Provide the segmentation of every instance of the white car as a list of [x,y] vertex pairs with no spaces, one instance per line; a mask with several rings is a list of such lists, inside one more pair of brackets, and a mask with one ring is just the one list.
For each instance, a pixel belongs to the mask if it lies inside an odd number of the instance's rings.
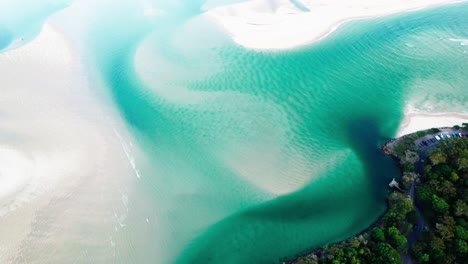
[[437,134],[435,137],[437,141],[440,141],[441,139]]

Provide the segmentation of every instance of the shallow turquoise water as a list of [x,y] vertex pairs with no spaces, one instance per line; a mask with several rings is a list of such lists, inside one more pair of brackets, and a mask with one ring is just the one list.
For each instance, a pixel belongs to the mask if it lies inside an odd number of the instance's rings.
[[164,15],[153,17],[142,17],[142,7],[129,0],[117,5],[106,0],[94,5],[87,18],[90,26],[84,29],[85,61],[95,73],[103,78],[117,107],[146,154],[141,170],[142,178],[135,191],[145,193],[154,211],[148,212],[156,221],[144,237],[131,237],[132,229],[138,229],[139,219],[145,219],[136,209],[129,217],[128,232],[133,254],[115,262],[208,263],[271,263],[322,245],[352,236],[372,223],[385,209],[386,183],[399,173],[391,160],[378,152],[378,145],[395,134],[407,104],[422,110],[451,111],[467,111],[467,96],[468,46],[462,45],[468,36],[468,4],[461,4],[390,17],[349,23],[321,42],[294,50],[279,52],[255,52],[234,45],[213,26],[200,19],[203,1],[148,1]]
[[21,46],[25,44],[39,32],[42,25],[49,16],[71,4],[72,0],[46,0],[42,1],[28,0],[16,0],[14,1],[0,1],[0,50],[7,48],[15,39],[19,42],[17,46]]

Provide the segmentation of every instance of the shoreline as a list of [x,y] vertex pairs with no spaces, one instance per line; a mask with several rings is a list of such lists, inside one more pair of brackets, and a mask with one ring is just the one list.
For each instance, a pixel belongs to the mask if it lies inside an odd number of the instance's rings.
[[406,112],[405,115],[395,136],[396,138],[419,131],[428,129],[436,127],[450,127],[456,124],[468,123],[468,114],[460,113],[440,113],[418,112]]
[[345,6],[338,0],[327,1],[323,0],[316,1],[304,0],[299,2],[311,11],[309,12],[300,9],[288,0],[280,0],[273,2],[262,0],[249,0],[251,1],[222,6],[208,10],[203,16],[219,25],[223,30],[235,43],[246,48],[256,50],[287,50],[307,45],[324,39],[344,24],[350,21],[373,18],[402,13],[411,12],[427,8],[451,4],[466,2],[466,0],[412,0],[395,2],[388,0],[383,0],[378,3],[368,0],[352,0]]
[[[413,208],[421,214],[419,206],[415,205],[414,196],[414,188],[419,184],[416,180],[412,182],[410,187],[408,186],[402,190],[396,190],[395,187],[388,187],[392,190],[387,197],[387,210],[378,217],[373,223],[363,230],[359,231],[355,235],[343,240],[325,245],[319,248],[306,251],[308,253],[300,253],[290,257],[286,257],[279,260],[284,264],[291,264],[310,263],[302,260],[306,261],[311,260],[316,261],[326,259],[331,260],[328,258],[330,255],[329,248],[337,248],[342,250],[348,247],[353,247],[353,241],[358,241],[362,242],[371,240],[371,231],[375,228],[385,229],[384,221],[386,216],[395,206],[395,201],[390,198],[395,192],[403,197],[407,196],[412,200]],[[397,154],[394,147],[399,144],[407,144],[406,139],[409,139],[412,143],[413,141],[412,137],[416,136],[417,140],[424,138],[432,134],[437,134],[430,128],[426,129],[422,129],[406,134],[400,135],[383,143],[379,148],[381,152],[393,159],[395,165],[399,167],[400,171],[400,177],[403,177],[405,173],[409,171],[419,173],[417,168],[409,169],[404,165],[404,156]],[[433,127],[437,130],[448,133],[456,131],[461,132],[467,132],[466,128],[461,127],[457,129],[453,127],[461,123],[453,123],[444,127]],[[414,228],[404,235],[408,238],[414,235],[414,232],[421,232],[416,228]],[[401,255],[402,261],[405,257],[410,259],[410,245],[406,252]],[[417,135],[421,132],[427,133],[424,135]],[[397,182],[403,182],[400,178]],[[388,239],[381,242],[388,242]],[[416,225],[420,225],[419,220]],[[419,178],[422,177],[420,173]],[[424,224],[424,219],[422,223]]]

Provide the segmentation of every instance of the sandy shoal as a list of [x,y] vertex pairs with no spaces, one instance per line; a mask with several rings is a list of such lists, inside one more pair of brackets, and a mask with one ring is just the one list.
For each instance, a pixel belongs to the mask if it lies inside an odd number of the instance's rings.
[[398,137],[415,132],[422,130],[433,128],[446,127],[451,127],[455,125],[460,125],[460,126],[464,123],[468,123],[468,114],[458,113],[435,113],[413,112],[409,112],[405,114],[405,117],[400,126],[397,133],[396,137]]
[[[252,0],[248,1],[210,9],[203,15],[219,24],[236,43],[247,48],[259,50],[284,50],[304,45],[319,40],[335,30],[342,23],[351,20],[380,16],[409,11],[456,2],[462,2],[466,0],[336,0]],[[296,6],[293,2],[297,2]]]
[[112,262],[112,254],[118,230],[124,223],[128,210],[127,206],[132,184],[137,180],[134,169],[128,160],[134,151],[124,124],[111,105],[97,98],[95,93],[96,83],[91,84],[80,60],[80,54],[70,44],[65,34],[59,31],[51,23],[46,23],[37,38],[21,47],[0,53],[0,234],[0,263],[71,263],[84,252],[100,258],[98,262]]

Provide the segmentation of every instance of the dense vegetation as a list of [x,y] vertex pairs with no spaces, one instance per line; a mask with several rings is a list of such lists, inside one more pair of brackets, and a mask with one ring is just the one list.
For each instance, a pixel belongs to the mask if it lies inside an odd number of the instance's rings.
[[405,151],[410,150],[416,150],[414,151],[420,150],[414,145],[414,141],[419,138],[423,137],[429,134],[434,134],[440,132],[440,130],[436,128],[434,128],[427,130],[423,131],[419,131],[415,133],[407,135],[404,136],[399,139],[399,143],[395,146],[393,150],[395,154],[399,157],[404,155]]
[[438,147],[429,153],[425,163],[422,179],[422,185],[416,189],[416,195],[417,203],[423,210],[424,216],[428,227],[413,247],[413,255],[420,263],[465,263],[468,256],[468,193],[466,189],[468,186],[468,138],[456,138],[449,141],[445,141]]
[[[468,251],[468,194],[465,190],[468,185],[468,138],[455,138],[441,142],[441,144],[427,153],[421,177],[417,172],[416,165],[419,160],[419,148],[414,144],[415,140],[428,134],[438,133],[438,129],[425,130],[401,138],[394,144],[391,152],[400,162],[402,173],[401,186],[406,192],[393,192],[388,197],[388,210],[372,228],[351,239],[317,250],[306,256],[300,258],[295,262],[300,264],[311,263],[403,263],[402,258],[411,256],[414,263],[465,263]],[[413,182],[416,187],[416,202],[419,208],[423,210],[425,228],[420,233],[413,231],[419,217],[408,194]],[[409,248],[407,237],[414,232],[419,236],[419,240]],[[464,124],[466,130],[468,124]]]
[[303,264],[322,263],[370,263],[383,264],[402,263],[400,255],[408,250],[408,243],[406,236],[413,228],[413,226],[416,222],[416,216],[411,201],[405,194],[394,192],[388,197],[389,209],[387,212],[378,222],[374,227],[351,239],[344,242],[326,247],[297,260],[297,263]]

